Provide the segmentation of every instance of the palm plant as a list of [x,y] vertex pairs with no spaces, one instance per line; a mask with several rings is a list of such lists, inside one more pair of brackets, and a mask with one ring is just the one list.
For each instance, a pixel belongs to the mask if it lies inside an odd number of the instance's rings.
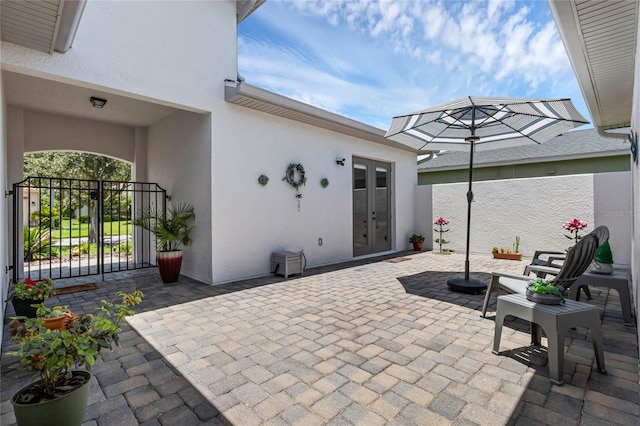
[[188,246],[192,243],[191,233],[194,228],[195,216],[194,207],[186,203],[183,203],[170,206],[165,215],[155,209],[149,207],[142,210],[142,212],[136,215],[135,225],[140,226],[144,229],[153,233],[156,238],[156,247],[159,252],[180,250],[182,246]]
[[41,258],[46,258],[50,253],[52,249],[50,231],[38,227],[31,229],[25,225],[23,228],[24,247],[23,251],[24,261],[29,262]]

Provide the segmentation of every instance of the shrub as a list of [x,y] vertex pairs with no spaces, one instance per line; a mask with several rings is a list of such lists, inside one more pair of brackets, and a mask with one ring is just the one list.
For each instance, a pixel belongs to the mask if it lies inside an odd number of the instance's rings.
[[127,255],[127,256],[132,254],[132,250],[133,246],[132,242],[129,241],[118,243],[117,250],[119,253]]
[[24,244],[23,248],[24,261],[29,262],[34,260],[48,257],[51,252],[52,252],[50,232],[46,230],[37,227],[30,230],[26,225],[23,229]]

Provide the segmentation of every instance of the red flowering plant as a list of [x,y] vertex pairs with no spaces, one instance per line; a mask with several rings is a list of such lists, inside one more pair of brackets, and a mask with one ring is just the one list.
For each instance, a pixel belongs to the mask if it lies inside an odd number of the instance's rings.
[[443,237],[443,233],[448,232],[450,229],[444,229],[443,226],[448,225],[449,221],[443,217],[439,217],[434,221],[434,225],[438,225],[438,228],[434,228],[434,231],[438,232],[439,238],[435,239],[434,242],[438,243],[439,247],[440,253],[443,253],[443,245],[448,243],[451,241],[446,241]]
[[588,226],[587,222],[574,218],[573,220],[566,222],[563,226],[565,230],[569,231],[572,235],[565,235],[566,238],[574,240],[576,244],[582,237],[578,232]]
[[35,281],[30,278],[25,278],[24,280],[14,284],[10,292],[7,300],[11,301],[15,299],[44,301],[49,297],[55,293],[53,282],[50,278],[44,278],[39,281]]

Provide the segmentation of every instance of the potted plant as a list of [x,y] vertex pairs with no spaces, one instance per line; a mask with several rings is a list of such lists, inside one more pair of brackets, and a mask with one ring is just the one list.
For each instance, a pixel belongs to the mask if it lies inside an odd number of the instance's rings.
[[443,233],[449,232],[449,229],[442,228],[450,223],[445,217],[439,217],[434,221],[434,225],[438,225],[438,228],[434,228],[434,231],[438,232],[439,237],[433,241],[439,244],[439,254],[449,254],[450,252],[449,250],[443,251],[443,244],[447,244],[451,241],[446,241],[443,237]]
[[563,286],[551,284],[547,281],[539,278],[529,283],[526,290],[526,298],[532,302],[544,304],[557,305],[564,303],[564,292],[565,290]]
[[37,309],[36,317],[42,321],[42,326],[50,330],[59,330],[65,328],[67,324],[78,318],[74,315],[68,307],[57,306],[50,308],[46,307],[43,303]]
[[409,242],[413,244],[413,247],[414,251],[422,251],[422,248],[425,237],[422,236],[414,233],[409,239]]
[[520,238],[521,237],[517,236],[513,245],[513,252],[511,249],[503,247],[498,247],[494,246],[492,249],[492,253],[494,258],[499,259],[516,260],[520,261],[523,254],[519,252]]
[[13,284],[8,296],[7,301],[11,301],[17,316],[32,318],[36,317],[37,305],[42,304],[49,297],[55,293],[53,282],[50,278],[44,278],[39,281],[35,281],[27,277],[23,281]]
[[[19,357],[18,368],[35,371],[38,380],[19,390],[11,399],[18,426],[33,425],[56,425],[73,426],[81,424],[86,410],[89,392],[90,371],[100,351],[104,348],[112,349],[112,344],[118,344],[118,334],[121,330],[121,324],[126,315],[134,315],[132,307],[141,303],[143,293],[133,288],[130,293],[118,292],[111,301],[103,300],[95,315],[87,314],[79,318],[74,315],[64,328],[51,330],[44,327],[42,319],[28,319],[24,325],[16,321],[11,322],[13,338],[19,345],[19,350],[9,353]],[[74,369],[79,367],[85,367],[87,371]]]
[[169,206],[166,215],[151,209],[147,209],[138,214],[136,219],[135,224],[154,234],[156,238],[156,258],[163,283],[172,283],[177,281],[179,277],[183,255],[181,247],[190,245],[192,241],[191,234],[194,227],[195,217],[194,206],[185,203]]

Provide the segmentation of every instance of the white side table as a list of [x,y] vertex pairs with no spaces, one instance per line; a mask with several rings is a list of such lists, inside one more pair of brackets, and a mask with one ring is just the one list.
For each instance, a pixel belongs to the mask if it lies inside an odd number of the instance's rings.
[[274,274],[281,274],[287,279],[289,275],[296,274],[303,275],[303,252],[280,251],[272,253],[271,258],[271,269]]

